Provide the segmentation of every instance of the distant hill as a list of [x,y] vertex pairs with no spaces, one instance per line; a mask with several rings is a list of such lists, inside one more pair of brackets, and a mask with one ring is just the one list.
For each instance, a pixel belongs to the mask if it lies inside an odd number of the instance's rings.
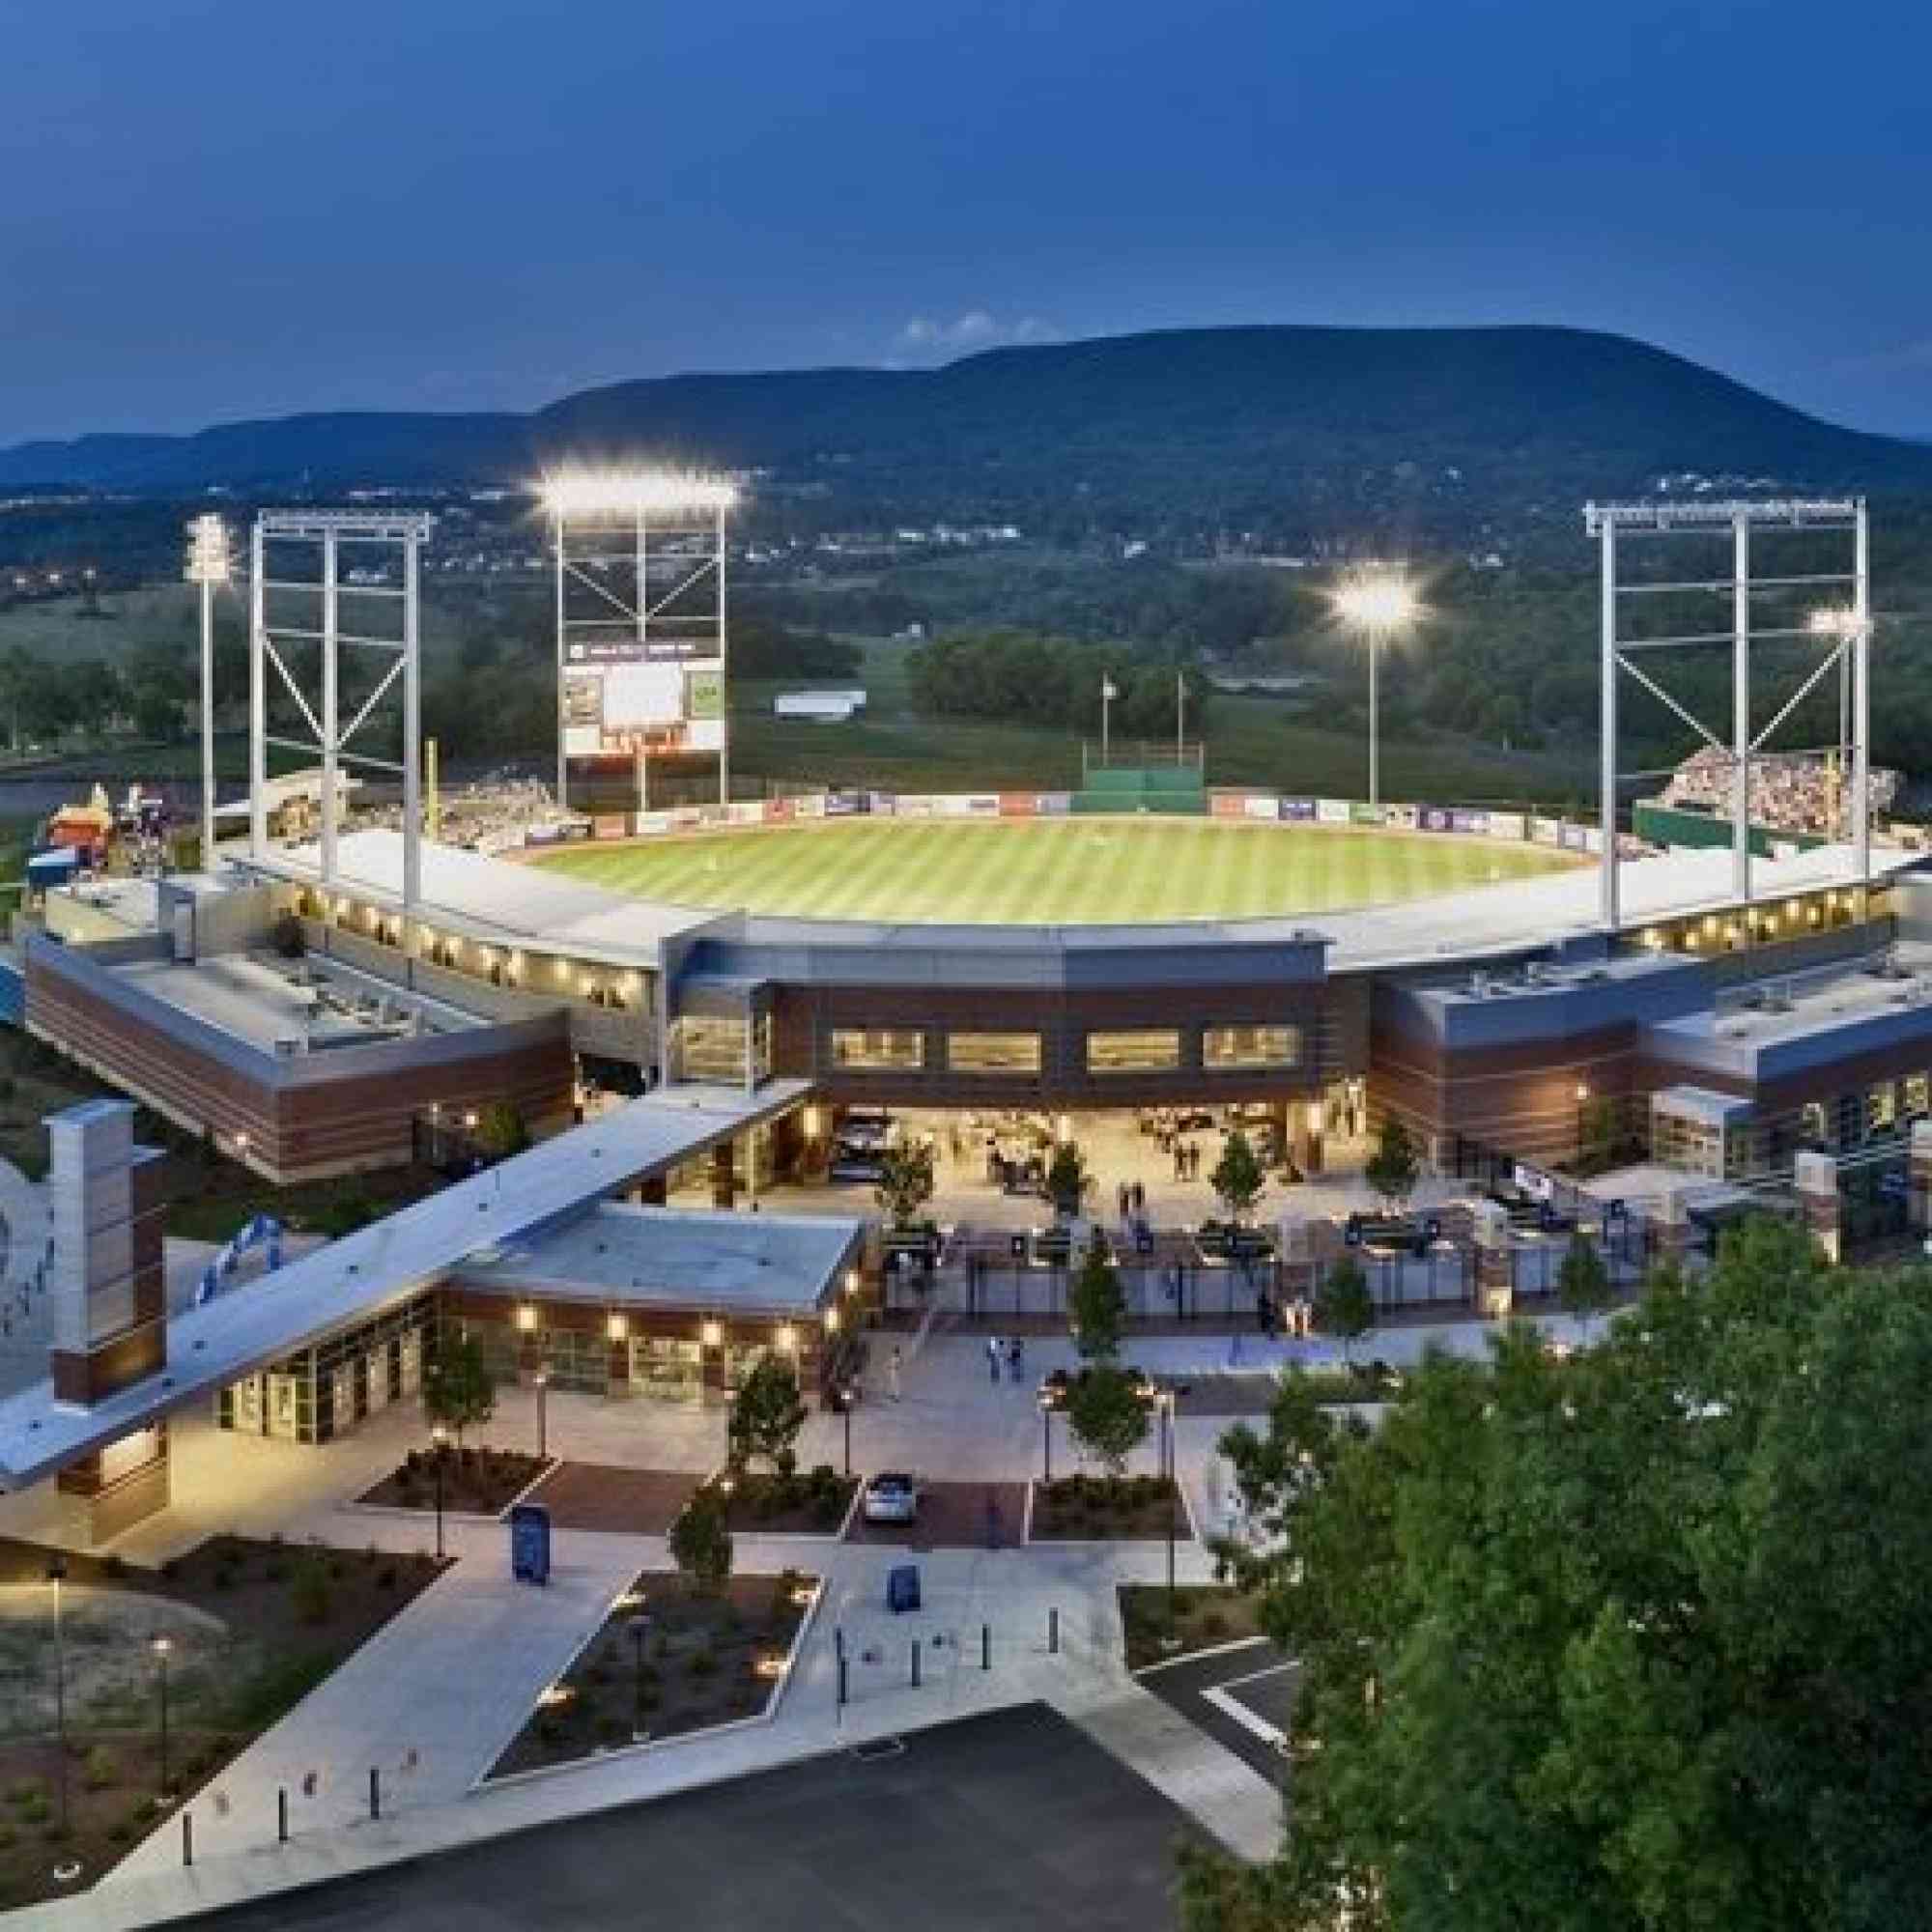
[[1932,446],[1849,431],[1794,410],[1686,359],[1625,337],[1546,327],[1420,329],[1256,327],[1175,331],[998,350],[929,371],[837,369],[639,380],[582,392],[530,414],[330,413],[225,425],[185,438],[103,435],[0,450],[0,488],[56,485],[133,490],[503,483],[564,455],[648,457],[762,471],[760,504],[818,504],[813,518],[1011,520],[1042,535],[1060,529],[1260,528],[1292,540],[1391,525],[1446,536],[1574,517],[1583,497],[1645,491],[1662,475],[1695,474],[1716,486],[1932,492]]

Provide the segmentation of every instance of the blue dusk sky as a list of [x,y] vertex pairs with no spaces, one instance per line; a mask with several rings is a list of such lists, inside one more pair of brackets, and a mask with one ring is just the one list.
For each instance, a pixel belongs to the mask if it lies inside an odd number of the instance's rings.
[[988,0],[416,1],[316,11],[261,0],[89,0],[77,6],[7,7],[0,106],[0,442],[95,429],[185,429],[234,417],[329,408],[525,409],[593,383],[693,369],[937,362],[984,346],[1163,327],[1265,321],[1384,325],[1539,321],[1614,329],[1656,341],[1839,421],[1932,434],[1932,8],[1895,4],[1562,5],[1561,0]]

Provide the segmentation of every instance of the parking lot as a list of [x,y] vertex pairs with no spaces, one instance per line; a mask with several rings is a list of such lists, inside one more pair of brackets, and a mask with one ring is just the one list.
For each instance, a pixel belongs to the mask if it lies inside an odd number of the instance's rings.
[[1156,1665],[1138,1674],[1141,1685],[1187,1718],[1271,1782],[1283,1782],[1287,1762],[1281,1747],[1290,1734],[1298,1684],[1298,1666],[1266,1638],[1258,1638],[1205,1656]]

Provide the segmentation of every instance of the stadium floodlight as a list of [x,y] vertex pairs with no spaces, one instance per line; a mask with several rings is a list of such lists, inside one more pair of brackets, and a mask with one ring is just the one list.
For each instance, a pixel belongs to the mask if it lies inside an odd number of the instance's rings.
[[577,467],[545,474],[540,493],[546,511],[554,518],[576,518],[719,513],[728,512],[738,502],[736,487],[721,478],[668,469]]
[[1331,594],[1332,605],[1341,621],[1367,636],[1369,652],[1369,805],[1379,805],[1378,661],[1382,641],[1412,625],[1420,617],[1422,606],[1401,567],[1377,566],[1360,569]]
[[198,586],[200,610],[201,739],[201,868],[212,871],[214,861],[214,805],[215,801],[213,706],[213,595],[216,588],[230,581],[233,564],[229,533],[224,520],[216,513],[207,513],[190,520],[185,574],[187,581]]

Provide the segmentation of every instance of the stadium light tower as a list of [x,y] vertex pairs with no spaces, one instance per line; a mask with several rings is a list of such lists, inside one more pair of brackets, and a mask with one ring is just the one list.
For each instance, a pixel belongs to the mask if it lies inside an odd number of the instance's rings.
[[213,598],[216,587],[229,582],[232,572],[232,554],[227,527],[219,514],[208,513],[189,522],[185,578],[199,587],[201,669],[201,870],[211,871],[214,862],[214,814],[215,797],[213,704]]
[[729,796],[728,729],[724,705],[726,648],[726,516],[739,500],[736,488],[724,478],[660,469],[572,466],[544,475],[539,497],[552,526],[555,584],[559,805],[567,805],[570,759],[631,755],[638,759],[639,809],[647,809],[645,763],[648,755],[717,750],[721,804]]
[[1410,628],[1420,614],[1420,605],[1401,567],[1374,566],[1361,570],[1333,593],[1332,603],[1338,616],[1352,629],[1367,637],[1369,655],[1369,804],[1379,805],[1378,662],[1381,645],[1395,635]]

